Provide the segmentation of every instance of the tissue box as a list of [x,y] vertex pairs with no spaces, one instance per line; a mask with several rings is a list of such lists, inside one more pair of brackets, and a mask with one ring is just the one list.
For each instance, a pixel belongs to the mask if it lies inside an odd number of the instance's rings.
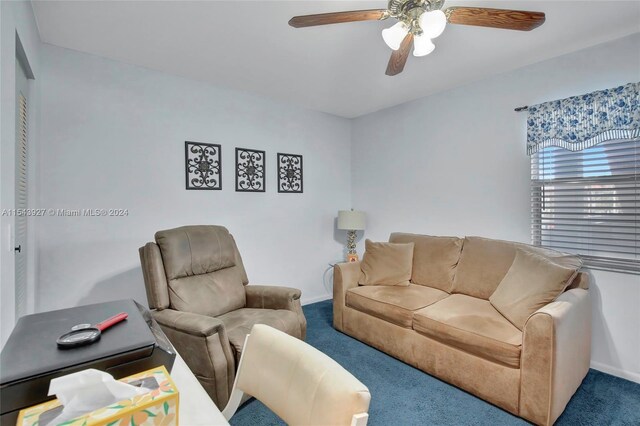
[[[164,366],[155,368],[119,380],[129,384],[153,389],[148,392],[94,411],[85,415],[63,423],[66,426],[178,426],[179,392]],[[59,401],[55,399],[20,411],[16,426],[44,426],[58,415],[62,408]]]

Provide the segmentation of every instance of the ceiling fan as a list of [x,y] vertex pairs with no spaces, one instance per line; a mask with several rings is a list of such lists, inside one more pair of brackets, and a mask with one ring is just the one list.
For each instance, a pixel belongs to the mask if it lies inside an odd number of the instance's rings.
[[445,0],[389,0],[387,9],[375,9],[296,16],[289,21],[289,25],[296,28],[357,21],[382,20],[393,18],[399,20],[396,24],[382,31],[382,38],[393,51],[387,66],[386,74],[391,76],[396,75],[403,71],[412,46],[414,56],[424,56],[436,49],[432,41],[443,32],[447,23],[526,31],[534,30],[545,22],[545,14],[540,12],[473,7],[450,7],[441,11]]

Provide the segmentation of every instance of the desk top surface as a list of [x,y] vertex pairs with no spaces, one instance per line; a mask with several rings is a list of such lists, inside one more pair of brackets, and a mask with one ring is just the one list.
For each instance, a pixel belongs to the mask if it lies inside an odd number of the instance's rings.
[[[146,348],[154,348],[155,338],[133,299],[127,299],[83,306],[29,315],[20,318],[0,354],[0,384],[4,385],[11,382],[86,363],[98,359],[117,356]],[[61,349],[57,346],[57,339],[76,325],[86,323],[94,325],[120,312],[127,312],[128,319],[105,330],[99,340],[91,344],[75,348]]]

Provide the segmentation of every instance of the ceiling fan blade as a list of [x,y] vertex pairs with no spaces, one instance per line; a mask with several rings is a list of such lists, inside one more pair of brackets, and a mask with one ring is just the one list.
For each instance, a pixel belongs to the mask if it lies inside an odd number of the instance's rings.
[[370,10],[349,11],[299,16],[295,16],[289,21],[289,25],[296,28],[349,22],[387,19],[386,9],[372,9]]
[[513,30],[528,31],[535,29],[545,22],[545,14],[541,12],[524,11],[514,10],[471,7],[449,7],[445,12],[449,23],[456,24],[479,26]]
[[391,56],[386,70],[386,75],[390,76],[394,76],[402,72],[408,58],[413,42],[413,35],[410,33],[408,33],[403,40],[399,49],[394,51]]

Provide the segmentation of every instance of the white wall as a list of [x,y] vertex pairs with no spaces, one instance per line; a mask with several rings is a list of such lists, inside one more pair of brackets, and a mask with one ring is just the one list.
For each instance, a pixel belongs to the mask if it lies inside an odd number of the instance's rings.
[[[329,296],[322,279],[328,263],[342,256],[342,242],[334,239],[334,219],[339,209],[350,208],[350,124],[348,120],[185,79],[70,50],[43,45],[43,61],[39,208],[128,208],[128,217],[43,217],[39,222],[39,288],[36,310],[46,310],[118,298],[130,297],[146,302],[137,248],[153,238],[155,231],[188,224],[224,224],[234,234],[252,283],[293,286],[303,290],[303,302]],[[185,191],[184,140],[222,144],[223,159],[223,191]],[[267,193],[239,193],[234,190],[235,146],[267,151]],[[304,194],[278,194],[276,184],[276,152],[303,154],[304,158]]]
[[[33,156],[37,143],[37,131],[38,98],[40,70],[40,48],[41,44],[30,2],[22,1],[0,1],[0,181],[0,211],[15,208],[15,166],[16,72],[16,35],[19,37],[36,80],[30,80],[29,117],[30,132],[28,136],[28,149],[29,163],[33,165]],[[14,216],[2,215],[0,221],[0,347],[6,341],[15,323],[14,246]],[[34,225],[30,220],[28,239],[26,250],[29,257],[29,268],[33,271],[35,262]],[[33,309],[33,287],[35,279],[34,274],[29,274],[28,308]],[[30,167],[30,181],[34,181],[36,167]],[[35,187],[30,187],[30,204],[35,193]]]
[[[529,161],[525,151],[526,113],[515,113],[514,107],[567,97],[638,80],[640,73],[640,33],[626,38],[533,65],[469,85],[355,119],[352,130],[352,195],[354,208],[364,210],[368,216],[367,239],[386,240],[390,232],[402,231],[440,235],[477,235],[526,242],[530,242]],[[592,288],[593,303],[593,367],[640,381],[640,276],[594,271],[595,283]]]

